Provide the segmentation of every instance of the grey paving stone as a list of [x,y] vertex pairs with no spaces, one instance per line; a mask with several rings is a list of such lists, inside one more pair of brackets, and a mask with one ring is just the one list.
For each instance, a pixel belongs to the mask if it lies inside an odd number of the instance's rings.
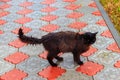
[[94,80],[120,80],[120,75],[119,77],[120,73],[120,69],[119,69],[112,67],[106,67],[103,71],[94,76]]
[[38,4],[32,4],[34,5],[27,7],[30,9],[35,10],[33,11],[37,11],[41,10],[41,9],[46,7],[46,5]]
[[13,69],[13,68],[16,66],[12,64],[8,62],[7,62],[4,60],[0,58],[0,75],[4,74],[4,73],[9,71]]
[[91,14],[88,14],[84,15],[84,16],[79,18],[79,21],[87,22],[89,24],[95,24],[98,20],[102,18],[101,16],[99,17],[100,16],[95,16]]
[[60,8],[64,8],[66,6],[70,4],[71,3],[63,2],[62,0],[58,0],[54,3],[50,5],[53,7]]
[[15,13],[23,9],[23,7],[18,6],[14,5],[16,6],[12,6],[9,8],[5,9],[5,11],[7,11],[11,13]]
[[76,0],[75,3],[77,4],[81,4],[83,6],[88,6],[91,2],[92,4],[93,0]]
[[64,31],[68,31],[79,32],[79,30],[67,27],[60,27],[60,28],[54,31],[55,32]]
[[44,16],[48,14],[43,12],[37,11],[35,11],[31,13],[26,15],[28,17],[35,19],[39,19]]
[[98,49],[104,49],[110,44],[114,42],[114,40],[106,37],[98,36],[97,35],[97,39],[95,43],[95,44],[92,45]]
[[29,55],[37,55],[43,52],[44,50],[43,46],[41,45],[28,45],[26,46],[25,46],[19,49],[19,51],[20,51]]
[[104,64],[102,65],[107,66],[109,65],[113,66],[116,61],[120,58],[120,55],[117,53],[111,51],[105,50],[100,50],[93,55],[89,57],[89,60],[96,62],[100,64]]
[[50,13],[61,17],[64,17],[72,12],[71,10],[63,9],[64,8],[60,8],[55,11]]
[[57,80],[93,80],[92,77],[79,73],[73,70],[68,70],[68,71],[58,78]]
[[[16,39],[18,37],[16,35],[12,33],[7,32],[1,35],[0,36],[0,44],[2,45],[3,44],[7,44],[12,41]],[[9,36],[9,37],[8,38],[8,36]]]
[[48,66],[49,65],[47,61],[48,60],[44,60],[40,58],[37,56],[32,56],[28,58],[28,59],[21,63],[16,65],[17,68],[26,72],[29,74],[36,74],[44,68]]
[[43,26],[48,24],[49,23],[41,20],[34,20],[30,22],[25,24],[25,26],[33,29],[35,28],[36,29],[37,28],[38,29]]
[[0,45],[0,58],[4,58],[11,54],[15,53],[16,51],[17,53],[17,49],[8,45]]
[[59,25],[61,27],[67,27],[70,23],[74,22],[74,19],[72,19],[64,17],[61,17],[57,19],[51,22],[51,23]]
[[39,77],[41,76],[35,75],[28,75],[27,77],[22,80],[48,80],[44,78]]
[[8,2],[8,4],[15,5],[19,5],[21,3],[27,1],[25,0],[12,0]]
[[37,3],[39,3],[45,0],[27,0],[30,2]]
[[77,11],[84,14],[90,14],[95,11],[98,10],[98,9],[87,6],[82,6],[82,7],[77,9],[76,11]]
[[1,29],[2,30],[5,32],[10,32],[15,29],[21,27],[23,25],[13,22],[8,22],[2,26]]
[[84,29],[83,27],[82,31],[87,32],[98,32],[98,34],[100,34],[104,31],[108,29],[107,27],[102,27],[95,24],[91,24],[87,25]]
[[12,13],[4,17],[2,17],[2,19],[8,22],[11,22],[17,20],[17,19],[23,17],[21,15],[14,13],[12,15]]

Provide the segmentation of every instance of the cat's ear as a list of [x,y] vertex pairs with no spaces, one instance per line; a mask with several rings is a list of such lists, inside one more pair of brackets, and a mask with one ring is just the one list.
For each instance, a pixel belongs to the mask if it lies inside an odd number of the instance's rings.
[[99,32],[92,33],[95,35],[96,37],[96,34]]

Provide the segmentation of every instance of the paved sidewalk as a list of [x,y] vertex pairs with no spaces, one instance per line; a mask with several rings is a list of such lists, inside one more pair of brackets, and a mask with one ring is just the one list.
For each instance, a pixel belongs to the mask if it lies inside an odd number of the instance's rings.
[[[103,18],[94,0],[0,0],[0,80],[120,80],[120,50],[117,45]],[[70,54],[61,54],[61,55],[64,59],[64,61],[57,67],[51,67],[47,61],[46,58],[47,53],[44,49],[42,45],[38,45],[34,46],[30,45],[27,45],[19,40],[17,36],[18,30],[21,26],[22,27],[26,35],[40,38],[44,35],[50,32],[66,31],[70,30],[71,31],[79,32],[77,31],[85,32],[87,31],[94,32],[98,31],[97,39],[96,43],[92,46],[91,46],[90,50],[80,56],[84,62],[84,66],[75,66],[73,60],[72,55]]]

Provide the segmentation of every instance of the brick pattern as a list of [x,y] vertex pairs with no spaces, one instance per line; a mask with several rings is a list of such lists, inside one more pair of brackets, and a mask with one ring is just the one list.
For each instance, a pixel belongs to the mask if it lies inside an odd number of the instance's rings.
[[[82,80],[120,80],[119,73],[120,75],[119,67],[120,69],[120,50],[117,45],[100,12],[96,4],[93,0],[80,0],[82,1],[76,0],[1,0],[0,7],[0,62],[0,80],[15,80],[13,79],[20,80]],[[81,59],[84,63],[82,66],[76,65],[73,60],[73,55],[69,54],[60,53],[59,56],[63,57],[64,61],[60,63],[61,64],[57,67],[51,67],[48,62],[47,63],[46,57],[48,53],[49,52],[45,51],[42,45],[28,45],[20,41],[17,36],[19,28],[22,28],[25,35],[38,37],[39,38],[44,35],[51,32],[66,31],[77,31],[75,32],[82,31],[79,33],[83,33],[88,31],[93,32],[94,32],[98,31],[97,40],[95,44],[91,46],[89,50],[81,55]],[[55,58],[54,61],[56,61]]]

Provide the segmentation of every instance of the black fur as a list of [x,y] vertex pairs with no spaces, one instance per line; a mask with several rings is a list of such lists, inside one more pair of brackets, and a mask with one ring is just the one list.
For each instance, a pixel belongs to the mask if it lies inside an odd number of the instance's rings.
[[42,36],[42,38],[40,39],[32,37],[25,36],[23,33],[22,29],[19,29],[19,37],[21,41],[29,44],[40,44],[42,43],[44,47],[48,52],[47,58],[49,63],[53,66],[57,66],[57,64],[52,61],[54,57],[55,58],[59,61],[62,61],[63,59],[63,58],[58,56],[58,53],[63,52],[71,52],[73,53],[74,61],[81,65],[84,63],[80,60],[80,54],[82,54],[82,53],[87,51],[92,44],[96,41],[96,36],[97,32],[95,33],[87,32],[83,34],[81,34],[73,32],[68,31],[64,32],[49,33],[49,34]]

